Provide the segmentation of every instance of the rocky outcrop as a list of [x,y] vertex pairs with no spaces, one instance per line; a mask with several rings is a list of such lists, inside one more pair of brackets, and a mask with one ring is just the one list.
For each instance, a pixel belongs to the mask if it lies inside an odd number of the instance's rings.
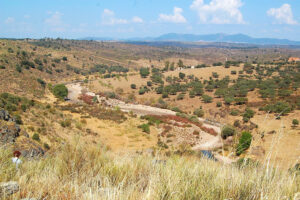
[[7,144],[9,144],[14,143],[16,139],[19,135],[21,129],[20,128],[16,123],[0,123],[0,146]]
[[42,147],[41,146],[30,139],[23,136],[23,137],[18,138],[18,140],[14,145],[14,149],[20,151],[22,156],[27,158],[31,158],[43,156],[45,153]]
[[15,142],[16,139],[19,135],[21,129],[20,129],[19,125],[15,123],[15,118],[11,117],[8,111],[1,109],[0,112],[0,146],[4,145],[5,144],[9,144]]
[[13,122],[15,122],[15,118],[10,116],[8,112],[8,111],[1,109],[0,112],[0,120],[8,121]]
[[45,152],[44,151],[41,146],[29,138],[29,136],[27,132],[23,130],[22,133],[20,126],[16,123],[14,118],[10,116],[8,112],[5,110],[0,110],[0,147],[6,145],[12,145],[14,149],[19,151],[21,152],[23,157],[32,158],[32,157],[43,156]]
[[19,190],[19,184],[17,182],[11,181],[10,182],[6,182],[0,183],[0,197],[6,197],[15,193]]

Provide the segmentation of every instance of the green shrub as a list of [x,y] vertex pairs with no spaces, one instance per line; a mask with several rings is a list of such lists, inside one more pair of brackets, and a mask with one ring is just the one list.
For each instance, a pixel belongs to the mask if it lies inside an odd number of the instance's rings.
[[298,126],[299,125],[299,121],[297,119],[293,119],[292,124],[294,126]]
[[218,107],[222,107],[222,102],[217,102],[216,105]]
[[235,120],[233,125],[235,126],[233,127],[240,127],[240,121],[239,120]]
[[137,127],[140,128],[141,128],[143,132],[150,134],[150,128],[149,124],[143,124]]
[[225,139],[230,136],[233,136],[235,133],[236,132],[234,128],[228,125],[226,125],[222,130],[221,135],[223,139]]
[[177,96],[177,100],[183,100],[185,95],[182,93],[181,93]]
[[194,114],[195,115],[199,117],[203,117],[204,115],[204,111],[200,108],[198,109],[197,109],[193,112]]
[[142,88],[139,89],[139,95],[141,95],[145,94],[146,90],[143,86]]
[[192,98],[196,97],[195,96],[195,91],[193,90],[192,89],[189,93],[189,97]]
[[246,108],[244,113],[243,116],[244,118],[248,118],[249,119],[253,118],[255,113],[252,109],[248,108]]
[[171,108],[172,111],[177,112],[181,112],[183,111],[178,108],[178,107],[175,107]]
[[62,99],[68,96],[68,91],[67,87],[63,84],[60,84],[56,85],[53,87],[52,92],[57,98]]
[[50,148],[50,146],[46,143],[43,144],[43,145],[46,150],[49,150]]
[[205,103],[211,103],[213,98],[210,96],[206,95],[202,95],[202,98]]
[[72,122],[71,121],[70,119],[65,119],[67,120],[62,120],[60,123],[61,126],[65,128],[66,127],[70,127]]
[[179,78],[182,79],[184,79],[186,75],[184,73],[180,72],[179,74]]
[[136,84],[131,84],[131,88],[134,89],[136,89]]
[[34,133],[32,137],[33,140],[40,141],[40,138],[38,133]]
[[146,78],[150,73],[149,68],[141,68],[140,70],[140,74],[142,78]]
[[46,82],[43,80],[39,78],[38,77],[37,82],[40,83],[43,88],[47,87],[46,86]]
[[167,92],[163,92],[162,94],[162,98],[168,98],[168,93]]
[[0,65],[0,69],[5,69],[6,67],[4,65]]
[[23,124],[22,120],[20,115],[15,115],[14,118],[15,116],[16,123],[20,125]]
[[239,114],[239,110],[235,109],[233,109],[230,111],[230,115],[234,116],[238,116]]
[[234,98],[229,96],[228,96],[224,98],[225,104],[230,105],[234,100]]
[[236,155],[238,156],[240,155],[246,150],[250,147],[252,139],[252,136],[250,132],[245,132],[247,131],[243,132],[242,133],[241,138],[239,140],[239,144],[237,146],[236,151]]
[[22,69],[20,65],[16,65],[16,71],[20,73],[22,72]]

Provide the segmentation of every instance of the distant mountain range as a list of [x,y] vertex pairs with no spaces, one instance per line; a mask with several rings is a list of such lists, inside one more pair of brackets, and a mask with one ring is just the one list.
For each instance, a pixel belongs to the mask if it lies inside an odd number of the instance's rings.
[[164,41],[187,42],[210,42],[233,43],[241,43],[261,45],[300,45],[300,41],[293,41],[286,39],[264,38],[254,38],[247,35],[241,34],[231,34],[233,35],[220,33],[216,34],[199,35],[191,34],[186,34],[168,33],[170,34],[165,34],[158,37],[136,38],[121,39],[113,38],[106,38],[90,37],[82,38],[80,39],[84,40],[113,41],[141,41],[158,42]]

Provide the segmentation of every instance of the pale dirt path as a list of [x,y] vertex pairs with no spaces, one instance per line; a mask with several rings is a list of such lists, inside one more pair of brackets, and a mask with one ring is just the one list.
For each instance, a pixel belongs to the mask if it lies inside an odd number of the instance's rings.
[[[97,96],[99,102],[103,102],[104,101],[108,106],[113,107],[119,107],[122,111],[127,112],[132,112],[138,115],[158,115],[162,116],[167,115],[176,115],[176,112],[167,109],[163,109],[144,105],[138,104],[132,104],[126,103],[120,100],[114,99],[108,99],[101,97]],[[193,147],[193,150],[212,150],[217,149],[222,147],[222,141],[219,135],[217,136],[213,136],[209,135],[210,137],[206,138],[205,143],[200,144]],[[78,98],[82,93],[83,90],[88,91],[87,88],[83,88],[80,84],[81,83],[71,83],[66,85],[69,91],[69,93],[68,98],[69,98],[71,102],[79,102]],[[219,134],[220,134],[221,130],[221,127],[213,125],[206,123],[206,120],[202,118],[198,118],[203,124],[203,126],[208,128],[212,128]],[[92,93],[90,94],[94,95],[96,94]]]

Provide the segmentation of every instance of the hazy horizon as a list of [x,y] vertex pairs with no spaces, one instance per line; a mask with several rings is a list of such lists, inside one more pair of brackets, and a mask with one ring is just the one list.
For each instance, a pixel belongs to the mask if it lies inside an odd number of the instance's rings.
[[112,1],[91,0],[87,2],[83,0],[65,1],[55,0],[49,1],[27,0],[29,1],[15,0],[0,2],[1,11],[0,16],[0,38],[46,38],[44,37],[74,39],[88,37],[110,37],[123,39],[137,37],[156,37],[165,34],[171,33],[203,35],[220,33],[231,34],[244,34],[256,38],[270,38],[287,39],[296,41],[300,41],[300,31],[299,27],[300,17],[298,10],[300,10],[300,2],[291,0],[278,0],[275,2],[271,0],[264,0],[263,2],[258,0],[192,0],[188,1],[172,0],[160,1],[156,0],[148,1],[133,0],[127,1],[112,0]]

